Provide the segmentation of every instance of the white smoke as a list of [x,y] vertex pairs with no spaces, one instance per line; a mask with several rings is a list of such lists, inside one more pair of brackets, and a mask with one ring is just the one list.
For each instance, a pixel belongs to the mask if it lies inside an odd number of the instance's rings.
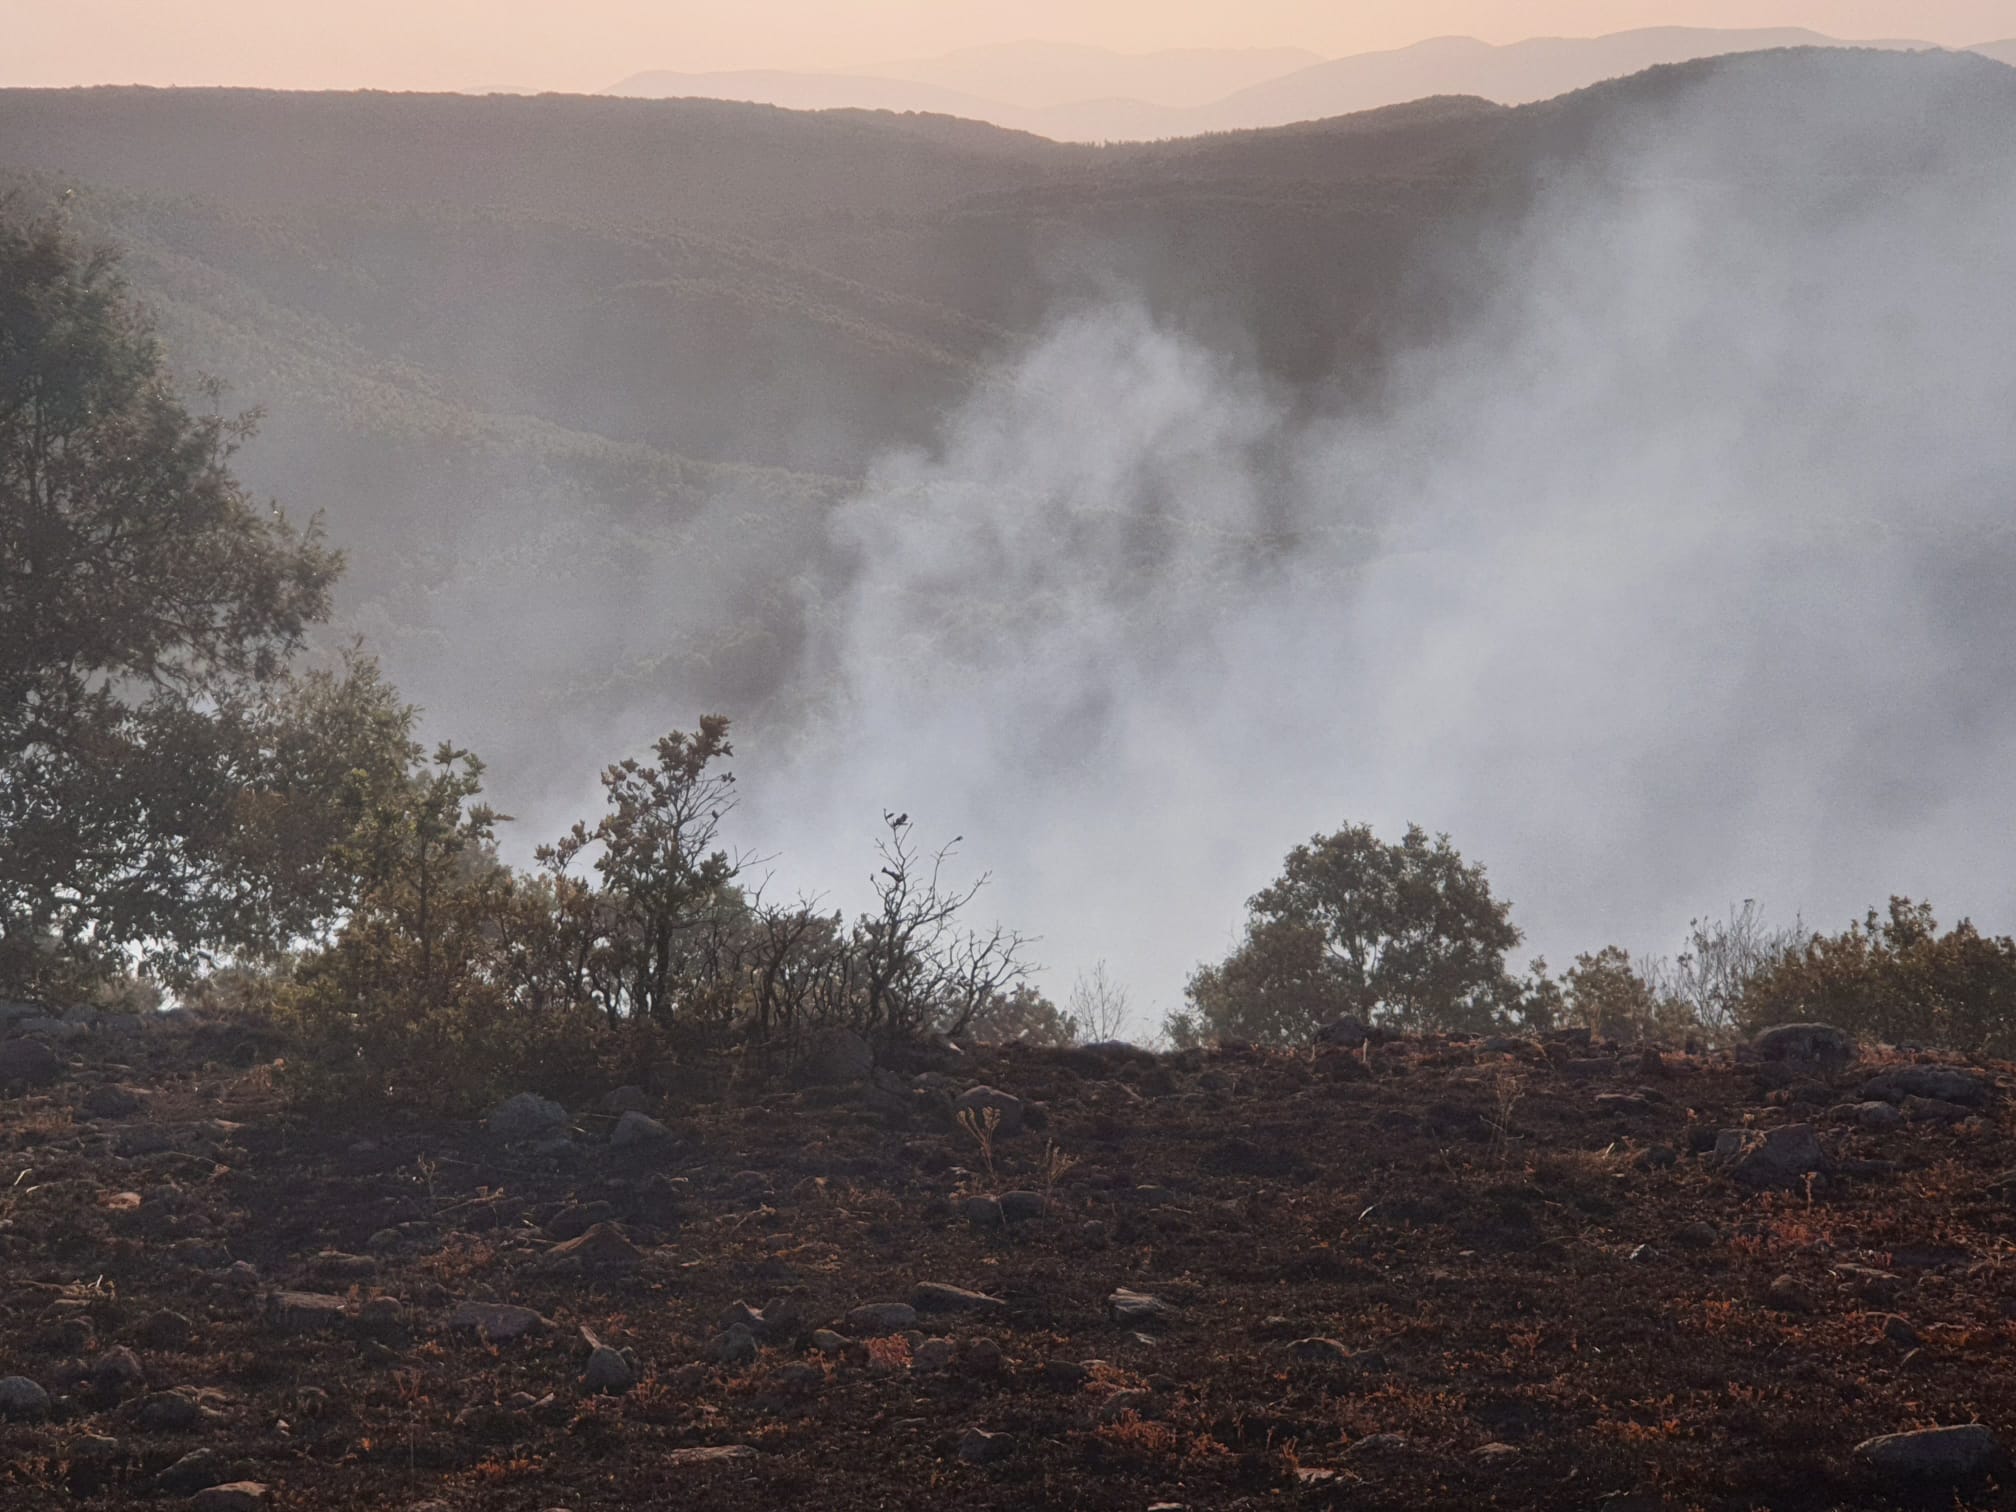
[[1469,314],[1451,336],[1398,362],[1376,405],[1313,420],[1259,376],[1122,301],[1071,310],[947,423],[936,448],[884,458],[832,527],[854,565],[849,591],[823,614],[804,686],[821,711],[787,763],[748,752],[744,820],[792,879],[861,878],[880,810],[899,807],[995,877],[979,907],[1034,935],[1054,993],[1100,957],[1132,988],[1143,1034],[1179,999],[1186,972],[1230,943],[1243,905],[1298,840],[1349,821],[1446,830],[1509,898],[1534,950],[1563,958],[1608,942],[1666,950],[1691,915],[1757,896],[1776,916],[1836,924],[1899,891],[2005,929],[2016,922],[2014,614],[2005,599],[2016,477],[2016,184],[2006,150],[1969,142],[1830,189],[1838,163],[1876,161],[1939,100],[1821,99],[1787,136],[1728,112],[1713,80],[1675,98],[1639,137],[1556,175],[1518,229],[1439,270],[1467,285]]

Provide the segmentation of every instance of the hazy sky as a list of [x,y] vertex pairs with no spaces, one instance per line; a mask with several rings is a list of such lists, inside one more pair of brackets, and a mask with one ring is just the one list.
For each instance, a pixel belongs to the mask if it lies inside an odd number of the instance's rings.
[[606,0],[604,0],[0,0],[0,85],[123,83],[451,89],[501,84],[590,91],[645,68],[849,67],[970,45],[1035,37],[1141,51],[1167,47],[1300,46],[1330,55],[1401,45],[1435,35],[1462,33],[1501,42],[1539,35],[1588,35],[1646,25],[1805,26],[1847,38],[1899,36],[1961,46],[2016,36],[2016,0]]

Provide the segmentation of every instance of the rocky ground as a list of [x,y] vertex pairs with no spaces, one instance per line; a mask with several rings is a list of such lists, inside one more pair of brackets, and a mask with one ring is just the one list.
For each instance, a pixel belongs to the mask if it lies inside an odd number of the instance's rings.
[[9,1010],[0,1065],[0,1506],[421,1509],[1211,1507],[1715,1509],[2016,1506],[2002,1446],[2016,1441],[2016,1088],[2012,1068],[1866,1050],[1853,1063],[1667,1055],[1575,1042],[1413,1040],[1285,1055],[1236,1048],[1158,1058],[1126,1049],[937,1051],[828,1085],[729,1085],[705,1100],[626,1092],[568,1111],[521,1097],[483,1125],[394,1117],[302,1118],[282,1098],[284,1041],[225,1021],[78,1022]]

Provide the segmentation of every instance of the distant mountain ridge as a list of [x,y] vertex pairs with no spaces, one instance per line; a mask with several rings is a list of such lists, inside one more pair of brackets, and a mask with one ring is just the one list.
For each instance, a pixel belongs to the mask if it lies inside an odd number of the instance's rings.
[[[1440,95],[1471,95],[1509,106],[1535,102],[1656,66],[1736,53],[1810,46],[1841,46],[1896,51],[1942,51],[1930,42],[1907,39],[1844,40],[1802,28],[1717,29],[1656,26],[1588,38],[1540,38],[1495,45],[1467,37],[1441,37],[1400,48],[1325,60],[1291,49],[1256,52],[1126,54],[1043,44],[1017,44],[847,72],[637,73],[611,87],[610,94],[647,98],[714,98],[805,109],[851,108],[946,113],[1064,141],[1141,141],[1284,125],[1339,116]],[[2016,39],[1971,50],[2016,66]],[[1217,95],[1205,98],[1205,82],[1233,79],[1257,74]]]

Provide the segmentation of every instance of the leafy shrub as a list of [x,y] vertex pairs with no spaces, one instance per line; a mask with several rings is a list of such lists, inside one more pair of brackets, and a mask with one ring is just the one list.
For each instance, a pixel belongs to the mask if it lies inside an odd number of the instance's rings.
[[2016,1055],[2016,940],[1983,935],[1966,919],[1941,934],[1931,905],[1893,896],[1884,915],[1871,908],[1863,919],[1834,936],[1811,935],[1802,949],[1783,954],[1750,978],[1739,1005],[1745,1030],[1798,1018],[1829,1022],[1866,1039],[1932,1045],[1996,1055]]

